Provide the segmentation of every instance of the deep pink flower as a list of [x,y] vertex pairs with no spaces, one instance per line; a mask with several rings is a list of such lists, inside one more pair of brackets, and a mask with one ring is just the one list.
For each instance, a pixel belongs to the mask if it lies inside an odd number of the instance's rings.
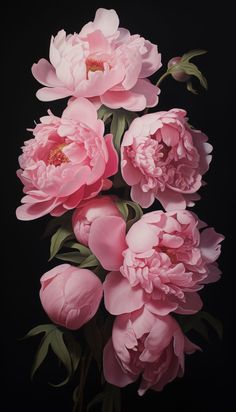
[[17,208],[17,217],[22,220],[31,220],[49,213],[54,216],[62,215],[67,210],[75,208],[82,200],[94,197],[102,190],[110,188],[113,183],[106,178],[115,174],[118,168],[118,156],[113,146],[111,133],[103,137],[104,129],[104,123],[97,119],[97,113],[93,104],[84,98],[77,98],[64,111],[61,118],[55,117],[50,111],[48,116],[41,118],[41,123],[37,125],[33,131],[35,137],[25,142],[23,153],[19,158],[20,169],[18,175],[24,185],[24,196],[22,200],[23,205]]
[[98,103],[113,108],[123,108],[133,111],[139,111],[147,107],[154,107],[158,101],[159,88],[153,85],[146,79],[161,67],[161,56],[157,50],[157,46],[137,35],[131,35],[128,30],[119,28],[119,19],[115,11],[99,8],[96,13],[94,21],[85,25],[79,34],[67,35],[64,30],[59,31],[55,38],[51,38],[50,53],[50,64],[46,59],[42,59],[31,68],[34,76],[44,87],[37,92],[37,96],[40,100],[47,101],[54,100],[69,96],[90,98]]
[[91,270],[77,268],[68,264],[62,264],[50,270],[41,277],[41,284],[40,297],[43,308],[53,322],[69,329],[78,329],[95,315],[103,295],[102,284],[98,277]]
[[121,167],[123,178],[131,187],[131,198],[138,203],[144,208],[147,208],[153,204],[156,197],[166,210],[184,209],[188,206],[194,205],[193,201],[198,199],[199,197],[196,193],[202,185],[202,176],[208,169],[211,158],[209,154],[213,148],[207,141],[207,137],[201,132],[190,128],[187,123],[186,112],[180,109],[173,109],[167,112],[159,112],[145,115],[134,120],[124,136],[121,149]]
[[126,227],[124,220],[118,217],[109,216],[95,220],[91,226],[89,238],[89,246],[104,268],[111,271],[106,277],[104,284],[104,290],[105,306],[110,313],[116,315],[127,313],[140,309],[144,305],[153,313],[164,316],[173,311],[183,314],[194,313],[201,309],[202,303],[201,299],[197,292],[207,283],[214,282],[219,279],[220,271],[215,263],[220,253],[220,243],[224,237],[216,233],[213,228],[205,228],[204,224],[198,220],[196,216],[187,210],[169,212],[157,211],[148,213],[132,226],[126,235],[125,231]]
[[171,316],[159,317],[151,313],[145,308],[135,312],[118,316],[115,320],[113,327],[112,337],[108,342],[104,349],[103,362],[103,367],[105,379],[110,383],[119,387],[123,387],[135,381],[141,376],[141,381],[138,394],[143,395],[149,388],[160,392],[166,384],[174,380],[177,376],[182,377],[184,373],[184,361],[185,353],[189,354],[194,352],[199,348],[190,341],[182,332],[178,324]]
[[115,201],[118,200],[115,196],[99,196],[82,202],[73,213],[72,222],[74,232],[76,237],[78,241],[85,245],[88,245],[88,240],[91,224],[95,219],[106,216],[121,216],[121,215]]

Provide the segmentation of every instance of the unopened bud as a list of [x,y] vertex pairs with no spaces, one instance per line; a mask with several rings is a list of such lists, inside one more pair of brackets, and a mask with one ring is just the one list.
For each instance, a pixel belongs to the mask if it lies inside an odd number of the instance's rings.
[[[190,78],[190,76],[183,71],[185,70],[180,69],[179,70],[177,66],[176,69],[171,72],[172,77],[177,81],[181,82],[185,82],[189,80]],[[181,57],[177,56],[179,57],[173,57],[168,63],[168,69],[172,68],[172,67],[176,66],[180,63],[181,59]]]

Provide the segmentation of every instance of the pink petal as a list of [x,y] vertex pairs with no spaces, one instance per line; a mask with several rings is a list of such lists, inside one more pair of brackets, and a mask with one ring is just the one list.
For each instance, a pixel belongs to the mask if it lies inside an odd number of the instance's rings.
[[117,31],[119,24],[119,19],[117,13],[112,9],[108,10],[103,8],[99,8],[96,12],[94,21],[88,23],[84,26],[79,34],[80,38],[85,37],[90,33],[96,30],[101,30],[104,35],[107,36],[111,36]]
[[197,149],[200,156],[199,165],[199,171],[201,175],[205,174],[208,169],[209,169],[209,165],[212,159],[212,155],[209,154],[212,152],[213,147],[207,142],[208,138],[205,134],[199,131],[195,130],[191,130],[191,134],[193,139],[194,145]]
[[134,332],[137,339],[139,339],[145,334],[150,332],[157,319],[155,315],[148,310],[145,305],[142,310],[142,314],[140,316],[140,311],[136,313],[136,318],[134,314],[132,316],[132,323]]
[[145,348],[140,357],[140,360],[146,361],[145,357],[146,353],[146,350],[152,352],[157,357],[169,344],[172,338],[173,330],[173,322],[172,317],[168,316],[166,317],[161,318],[156,318],[156,321],[145,341]]
[[190,354],[194,353],[197,350],[201,350],[201,348],[197,345],[193,343],[185,336],[184,343],[184,349],[185,353]]
[[143,292],[142,288],[136,287],[132,288],[128,280],[121,275],[120,272],[111,272],[107,275],[103,284],[104,292],[104,298],[105,306],[108,312],[114,315],[119,315],[125,313],[130,313],[142,307],[144,303],[143,300]]
[[203,304],[201,299],[198,293],[185,293],[185,302],[181,302],[175,312],[179,314],[193,314],[198,312],[202,308]]
[[204,230],[203,230],[201,234],[200,245],[202,256],[205,262],[210,263],[216,261],[220,254],[221,250],[221,246],[219,243],[224,240],[224,236],[220,234],[219,234],[212,228],[208,228]]
[[68,89],[61,87],[53,87],[51,88],[45,87],[40,89],[39,89],[36,94],[37,98],[42,101],[51,101],[64,98],[72,95],[74,93],[73,92],[68,90]]
[[50,282],[54,277],[63,272],[67,270],[68,271],[73,272],[73,268],[71,265],[67,264],[62,264],[55,267],[47,272],[40,278],[40,282],[42,286],[42,290],[46,289],[45,288]]
[[139,183],[141,179],[141,173],[138,169],[133,166],[130,160],[127,156],[126,150],[123,146],[121,149],[121,171],[123,178],[127,184],[131,186],[135,185]]
[[77,86],[74,95],[78,97],[84,97],[88,98],[97,96],[101,96],[114,86],[118,84],[123,80],[125,73],[125,68],[122,63],[118,63],[117,65],[108,70],[102,71],[93,71],[95,72],[89,71],[88,74],[88,79],[81,81]]
[[96,219],[91,225],[89,239],[88,243],[90,248],[94,254],[98,259],[103,267],[108,270],[119,270],[123,262],[123,258],[122,254],[123,250],[127,248],[125,240],[126,225],[123,219],[119,217],[115,216],[107,216]]
[[153,247],[158,245],[159,241],[157,233],[158,233],[158,229],[153,225],[146,224],[146,223],[141,220],[139,220],[130,228],[126,236],[126,241],[129,247],[132,251],[136,253],[140,253],[151,250]]
[[140,111],[145,109],[146,105],[146,100],[144,96],[136,93],[134,93],[131,91],[108,91],[102,95],[101,98],[101,102],[108,107],[115,109],[121,108],[121,107],[131,111]]
[[118,170],[118,162],[119,160],[118,155],[114,147],[113,142],[113,138],[112,134],[109,134],[104,137],[108,153],[108,161],[106,165],[105,172],[104,170],[103,178],[106,178],[112,176],[116,174]]
[[[160,89],[151,83],[149,80],[145,79],[138,79],[136,85],[132,88],[131,92],[135,94],[144,96],[146,101],[145,105],[147,106],[145,107],[153,107],[157,105],[159,99],[158,96],[160,93]],[[137,110],[143,110],[141,109],[134,109]]]
[[62,115],[62,118],[70,120],[73,120],[78,123],[79,122],[83,123],[90,127],[92,129],[96,131],[97,127],[97,113],[95,108],[93,104],[88,100],[82,97],[78,98],[77,98],[67,106]]
[[[64,183],[62,182],[61,186],[58,191],[58,196],[63,197],[71,195],[73,193],[82,187],[87,181],[88,177],[91,173],[90,168],[89,166],[85,166],[79,167],[75,164],[72,171],[71,170],[71,175],[68,174],[67,178]],[[77,173],[75,171],[76,167],[76,165],[78,170]],[[70,170],[67,171],[70,172]]]
[[142,64],[140,53],[137,50],[133,49],[129,49],[129,53],[128,56],[129,60],[129,64],[126,68],[126,72],[125,77],[122,83],[123,88],[126,90],[130,90],[136,85],[141,70]]
[[83,200],[84,196],[84,187],[81,187],[81,188],[68,197],[66,199],[63,204],[63,206],[65,209],[69,209],[69,210],[74,208]]
[[137,378],[136,376],[126,373],[125,372],[120,366],[117,360],[117,359],[112,342],[111,338],[106,345],[104,349],[103,356],[103,371],[105,379],[107,382],[119,387],[123,387],[135,381]]
[[89,44],[89,50],[90,54],[97,53],[99,52],[103,54],[109,54],[111,50],[109,41],[107,39],[101,31],[102,30],[97,30],[93,32],[89,34],[88,33],[87,40]]
[[162,192],[160,190],[156,195],[156,197],[162,205],[166,211],[177,210],[186,208],[186,203],[182,194],[178,193],[175,192],[167,188]]
[[214,263],[212,264],[208,264],[207,267],[209,271],[209,272],[206,278],[202,281],[201,280],[201,284],[204,284],[213,283],[219,280],[221,276],[222,273],[217,264],[218,263]]
[[151,43],[150,41],[146,40],[145,43],[145,47],[147,48],[147,52],[142,56],[142,62],[143,60],[142,68],[141,72],[139,76],[141,78],[145,78],[150,76],[158,70],[162,66],[161,61],[161,55],[162,54],[158,53],[157,46]]
[[33,64],[32,69],[32,73],[36,80],[40,82],[42,84],[46,86],[62,86],[62,82],[58,79],[54,68],[47,60],[42,58],[38,62],[38,63]]
[[33,204],[26,204],[19,206],[16,210],[16,215],[19,220],[25,220],[23,221],[33,220],[37,218],[41,217],[49,213],[61,202],[60,199],[54,198],[51,199],[47,201],[39,202],[37,199],[37,203]]
[[135,184],[137,185],[133,185],[131,189],[131,197],[133,201],[139,203],[142,208],[148,208],[152,205],[155,200],[155,196],[152,190],[150,190],[147,192],[143,192],[139,184]]
[[166,299],[162,301],[153,299],[151,300],[147,300],[147,302],[145,304],[146,308],[152,312],[154,314],[161,316],[165,316],[169,314],[170,312],[175,311],[178,306],[178,303],[170,301],[167,297]]
[[176,146],[179,141],[180,137],[180,134],[178,129],[174,127],[167,124],[166,124],[162,127],[161,132],[162,138],[164,143],[168,146],[171,147]]

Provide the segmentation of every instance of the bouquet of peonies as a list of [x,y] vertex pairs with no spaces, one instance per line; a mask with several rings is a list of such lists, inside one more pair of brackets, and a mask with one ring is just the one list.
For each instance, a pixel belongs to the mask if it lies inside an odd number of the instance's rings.
[[49,53],[50,61],[43,58],[31,68],[33,75],[44,87],[37,92],[37,97],[44,102],[70,97],[60,118],[49,111],[31,131],[33,137],[25,142],[19,160],[20,168],[17,173],[24,186],[24,197],[16,212],[19,220],[32,220],[50,213],[52,217],[45,232],[51,236],[50,258],[65,262],[55,266],[41,277],[40,299],[44,309],[53,323],[39,326],[31,330],[27,336],[44,334],[33,364],[33,375],[45,359],[50,348],[65,367],[66,377],[59,385],[66,383],[74,377],[76,385],[74,392],[74,411],[82,411],[84,404],[83,395],[90,367],[98,367],[97,389],[94,400],[87,399],[87,407],[91,408],[96,402],[103,402],[103,411],[118,410],[120,399],[120,388],[139,380],[138,394],[143,395],[149,388],[160,392],[166,384],[183,375],[185,354],[191,354],[200,348],[185,336],[192,329],[204,335],[207,321],[221,335],[221,325],[213,316],[201,310],[203,305],[199,292],[206,284],[217,281],[221,273],[216,262],[223,238],[188,209],[201,197],[197,192],[204,183],[202,179],[209,166],[212,148],[205,134],[189,125],[186,110],[176,108],[166,111],[147,111],[158,104],[161,81],[170,74],[177,81],[185,82],[188,90],[196,93],[192,85],[195,76],[206,89],[207,81],[191,59],[206,52],[202,50],[195,50],[170,60],[167,69],[154,86],[148,78],[161,68],[161,57],[156,46],[139,35],[131,35],[127,29],[120,28],[118,16],[114,10],[98,9],[94,21],[87,23],[80,32],[67,35],[63,29],[51,40]]

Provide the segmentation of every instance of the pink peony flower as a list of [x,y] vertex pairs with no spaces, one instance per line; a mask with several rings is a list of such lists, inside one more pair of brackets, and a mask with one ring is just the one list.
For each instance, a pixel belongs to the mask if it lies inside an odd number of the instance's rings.
[[62,264],[45,273],[41,278],[41,283],[40,298],[43,307],[50,319],[55,323],[70,329],[78,329],[92,318],[97,311],[103,295],[102,284],[98,277],[90,270],[77,268],[68,264]]
[[52,37],[50,47],[50,63],[45,59],[40,59],[38,63],[33,65],[32,72],[34,76],[44,87],[37,92],[37,96],[40,100],[47,101],[54,100],[70,96],[91,98],[96,101],[99,105],[103,104],[111,108],[124,108],[131,111],[139,111],[147,107],[154,107],[158,101],[159,88],[153,85],[146,78],[158,70],[161,66],[161,56],[157,50],[157,46],[137,35],[131,35],[128,30],[119,28],[119,19],[115,11],[99,8],[96,13],[94,21],[85,25],[79,34],[67,35],[64,30],[59,31],[56,37]]
[[189,354],[194,352],[199,348],[190,341],[182,332],[178,324],[171,316],[159,317],[151,313],[144,308],[133,313],[121,315],[116,318],[113,326],[112,337],[105,346],[103,358],[103,367],[105,379],[110,383],[119,387],[123,387],[135,381],[141,376],[141,381],[138,394],[142,395],[150,388],[157,391],[161,391],[166,384],[174,380],[177,376],[182,377],[184,373],[184,357],[185,353]]
[[20,169],[18,175],[24,185],[24,193],[26,193],[22,200],[23,205],[17,208],[17,219],[26,220],[35,219],[49,213],[54,216],[62,215],[65,211],[76,207],[82,200],[94,197],[102,190],[110,188],[113,183],[106,178],[115,174],[118,168],[118,156],[113,146],[111,133],[103,137],[104,129],[104,123],[97,119],[97,113],[92,103],[83,98],[78,98],[65,109],[61,118],[54,116],[50,111],[48,116],[41,118],[41,123],[37,125],[33,131],[35,138],[26,141],[23,150],[23,154],[19,157]]
[[121,149],[121,168],[123,177],[127,184],[131,186],[131,198],[145,208],[151,207],[156,197],[166,210],[184,209],[188,206],[194,206],[193,200],[197,200],[199,197],[196,193],[202,185],[202,176],[208,169],[211,158],[209,154],[213,148],[207,141],[207,137],[199,131],[191,129],[187,124],[186,111],[179,109],[173,109],[167,112],[164,111],[145,115],[134,120],[129,129],[124,136]]
[[145,305],[150,311],[158,315],[164,316],[173,311],[182,314],[188,314],[195,313],[201,309],[202,305],[201,299],[197,292],[203,288],[204,284],[217,281],[221,273],[215,262],[220,254],[220,243],[224,237],[216,233],[213,228],[205,228],[204,224],[198,220],[196,216],[187,210],[168,212],[158,211],[147,213],[125,233],[126,227],[123,219],[109,216],[95,220],[92,224],[89,237],[89,246],[104,268],[111,271],[106,277],[104,284],[104,296],[106,309],[113,315],[117,315],[134,311],[141,308]]
[[91,224],[94,220],[104,216],[122,216],[118,209],[115,202],[116,198],[115,196],[101,196],[82,202],[73,213],[72,222],[74,233],[78,241],[85,245],[88,245],[88,241]]

